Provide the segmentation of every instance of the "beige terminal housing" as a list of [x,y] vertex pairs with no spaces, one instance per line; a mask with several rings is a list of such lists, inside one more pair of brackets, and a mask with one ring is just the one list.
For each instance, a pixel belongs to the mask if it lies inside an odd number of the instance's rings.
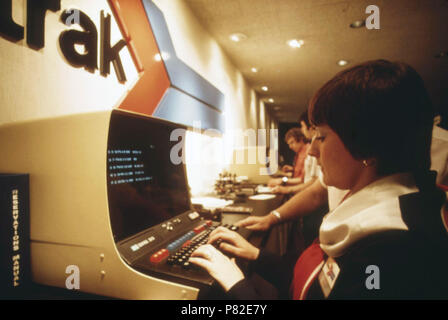
[[122,259],[114,241],[109,214],[107,182],[107,160],[108,134],[112,110],[74,115],[4,125],[0,126],[0,172],[9,173],[30,173],[30,225],[32,278],[34,282],[57,287],[66,288],[66,280],[71,274],[66,272],[68,266],[78,266],[80,273],[80,291],[111,297],[129,299],[194,299],[198,297],[199,289],[151,277],[133,269]]

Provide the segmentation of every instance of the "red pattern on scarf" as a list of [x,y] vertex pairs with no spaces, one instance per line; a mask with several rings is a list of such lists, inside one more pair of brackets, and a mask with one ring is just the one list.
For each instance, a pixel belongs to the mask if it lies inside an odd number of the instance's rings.
[[[302,296],[302,299],[306,299],[307,293],[309,288],[311,284],[315,279],[318,276],[319,272],[316,272],[311,280],[307,280],[312,276],[313,271],[327,258],[320,246],[317,238],[301,255],[297,261],[294,270],[294,275],[290,290],[291,295],[294,300],[300,300]],[[305,287],[308,281],[308,285],[305,289]],[[304,293],[302,294],[302,290]]]

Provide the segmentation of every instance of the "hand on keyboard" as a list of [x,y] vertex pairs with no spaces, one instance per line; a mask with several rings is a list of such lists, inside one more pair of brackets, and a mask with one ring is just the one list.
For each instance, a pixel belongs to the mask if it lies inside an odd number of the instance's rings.
[[209,238],[207,242],[209,244],[214,244],[218,249],[222,250],[225,254],[229,254],[233,256],[249,260],[257,260],[259,253],[259,249],[255,247],[251,244],[239,234],[236,232],[224,227],[218,227],[210,233]]
[[266,231],[270,229],[278,220],[276,221],[277,218],[270,214],[263,216],[251,216],[239,221],[234,224],[239,227],[244,227],[250,230],[257,231]]
[[234,259],[229,258],[210,244],[202,245],[192,253],[189,261],[203,268],[214,278],[221,284],[225,291],[227,291],[237,283],[244,278],[244,275],[236,264]]
[[[188,260],[192,252],[193,252],[199,247],[207,243],[210,233],[216,228],[211,221],[206,221],[199,225],[192,230],[168,244],[167,247],[152,253],[150,260],[152,264],[156,265],[166,260],[167,265],[180,265],[186,269],[190,269],[191,265]],[[250,233],[250,231],[243,228],[239,228],[233,225],[225,224],[223,229],[241,232],[246,238]],[[219,248],[220,244],[219,240],[214,241],[214,246]]]

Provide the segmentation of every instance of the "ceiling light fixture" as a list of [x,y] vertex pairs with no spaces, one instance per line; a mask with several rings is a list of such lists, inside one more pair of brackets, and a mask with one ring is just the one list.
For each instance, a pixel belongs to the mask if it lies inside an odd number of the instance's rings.
[[339,66],[344,66],[348,64],[348,61],[346,60],[339,60],[338,63]]
[[245,34],[239,33],[235,33],[230,35],[230,39],[235,42],[239,42],[248,38],[247,37]]
[[360,28],[365,26],[365,20],[357,20],[353,22],[350,25],[351,28]]
[[273,98],[269,98],[268,101],[270,103],[274,103],[274,99]]
[[261,90],[266,92],[267,91],[270,89],[266,86],[262,86],[261,89]]
[[258,72],[258,69],[254,67],[252,67],[251,70],[251,72],[256,73]]
[[304,41],[302,40],[293,39],[288,41],[287,42],[287,43],[290,47],[295,48],[300,48],[304,43]]

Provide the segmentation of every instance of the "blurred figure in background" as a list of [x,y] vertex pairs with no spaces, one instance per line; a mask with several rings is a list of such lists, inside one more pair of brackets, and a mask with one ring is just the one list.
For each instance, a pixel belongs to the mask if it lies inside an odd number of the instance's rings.
[[309,144],[306,143],[306,137],[302,132],[300,128],[291,128],[285,135],[285,141],[288,145],[291,150],[295,152],[295,156],[293,165],[284,165],[281,170],[290,174],[291,178],[286,176],[282,178],[277,178],[271,179],[268,183],[268,187],[275,187],[280,185],[295,184],[303,183],[304,175],[304,163],[308,152]]

